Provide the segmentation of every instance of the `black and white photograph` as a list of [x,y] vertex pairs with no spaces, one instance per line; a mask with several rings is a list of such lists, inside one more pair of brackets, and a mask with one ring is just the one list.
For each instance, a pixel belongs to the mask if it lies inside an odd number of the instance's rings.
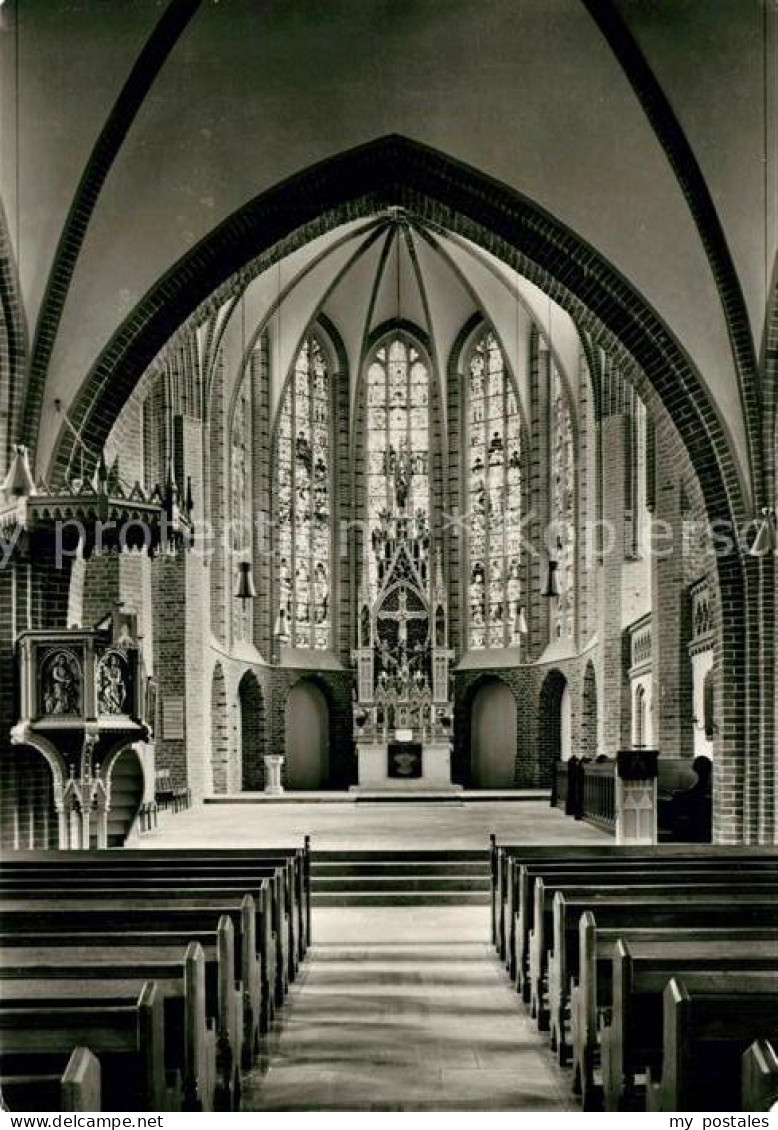
[[0,0],[0,1122],[4,1128],[179,1130],[192,1115],[337,1113],[515,1112],[529,1130],[554,1117],[648,1116],[656,1130],[769,1127],[778,1106],[778,0]]

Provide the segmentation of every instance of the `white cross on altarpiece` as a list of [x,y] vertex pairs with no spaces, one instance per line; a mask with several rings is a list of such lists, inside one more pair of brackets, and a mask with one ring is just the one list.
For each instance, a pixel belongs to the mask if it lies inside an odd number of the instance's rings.
[[408,624],[410,620],[427,619],[428,615],[427,610],[413,611],[408,609],[407,602],[407,590],[403,585],[398,594],[398,610],[393,612],[381,610],[377,614],[379,620],[389,620],[398,623],[398,641],[402,648],[407,647],[408,631]]

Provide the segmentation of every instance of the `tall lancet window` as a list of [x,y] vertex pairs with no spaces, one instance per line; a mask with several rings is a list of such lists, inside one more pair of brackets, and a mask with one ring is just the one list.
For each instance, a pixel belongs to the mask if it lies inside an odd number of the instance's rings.
[[521,422],[516,389],[495,334],[489,330],[477,339],[469,355],[465,376],[467,439],[465,456],[467,463],[466,485],[469,516],[469,646],[475,649],[507,647],[518,644],[521,630],[521,503],[522,489]]
[[567,396],[561,376],[552,361],[550,408],[550,514],[551,536],[555,544],[551,548],[557,562],[557,573],[559,584],[559,596],[553,603],[553,631],[557,639],[568,639],[574,637],[575,625],[575,505],[576,497],[575,446],[572,420]]
[[[419,349],[412,340],[403,335],[381,342],[367,368],[367,526],[370,531],[381,525],[381,520],[404,511],[409,516],[430,522],[430,383],[428,367]],[[367,584],[369,599],[376,600],[380,586],[378,558],[373,553],[369,556]]]
[[330,422],[332,418],[331,382],[326,354],[318,340],[311,335],[302,345],[284,395],[280,414],[277,470],[279,614],[278,627],[280,638],[295,647],[324,650],[330,647],[331,623],[331,458]]

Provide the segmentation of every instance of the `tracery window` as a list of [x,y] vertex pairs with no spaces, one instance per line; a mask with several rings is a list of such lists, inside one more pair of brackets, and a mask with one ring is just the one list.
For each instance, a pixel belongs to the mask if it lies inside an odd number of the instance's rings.
[[550,522],[551,536],[555,544],[550,550],[556,555],[559,596],[552,604],[553,630],[557,639],[573,638],[575,623],[575,453],[573,426],[567,397],[560,374],[552,362],[550,409],[550,499],[551,505]]
[[[382,514],[395,514],[403,508],[408,515],[430,521],[430,380],[428,367],[417,345],[405,335],[398,335],[377,348],[367,370],[367,528],[373,531],[380,523]],[[374,601],[379,591],[378,562],[374,555],[369,556],[367,584],[369,600]]]
[[477,340],[470,353],[466,370],[467,470],[466,484],[470,534],[469,553],[469,644],[473,649],[509,647],[519,642],[522,597],[521,576],[521,510],[522,482],[521,455],[521,424],[517,394],[496,335],[490,329]]
[[312,335],[302,345],[284,396],[280,414],[277,473],[278,499],[279,616],[281,637],[296,647],[324,650],[330,646],[332,612],[330,594],[331,557],[331,384],[327,359],[320,342]]

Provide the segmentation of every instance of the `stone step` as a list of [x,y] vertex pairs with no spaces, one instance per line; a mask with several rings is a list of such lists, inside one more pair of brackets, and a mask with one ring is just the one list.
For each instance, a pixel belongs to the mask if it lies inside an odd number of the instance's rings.
[[394,874],[402,874],[426,876],[458,874],[489,877],[489,867],[487,861],[474,861],[466,860],[444,861],[414,860],[409,862],[386,859],[373,861],[342,861],[312,862],[311,871],[313,879],[341,876],[352,876],[356,878]]
[[489,862],[489,851],[482,849],[454,849],[444,850],[440,849],[374,850],[365,849],[329,850],[316,850],[314,845],[311,855],[312,864],[342,862],[361,862],[368,863],[385,862],[407,864],[414,862],[478,862],[488,866]]
[[350,891],[372,893],[388,890],[430,891],[469,890],[490,891],[489,876],[468,876],[454,873],[446,875],[422,876],[396,873],[388,876],[367,876],[357,879],[352,876],[312,877],[312,894],[327,893],[337,891]]
[[447,905],[486,905],[490,900],[490,867],[488,850],[455,850],[421,849],[399,851],[363,850],[313,852],[311,863],[311,897],[314,906]]
[[457,890],[453,891],[418,891],[399,889],[376,892],[341,891],[337,892],[319,892],[312,890],[312,907],[377,906],[485,905],[489,905],[490,897],[488,891]]

